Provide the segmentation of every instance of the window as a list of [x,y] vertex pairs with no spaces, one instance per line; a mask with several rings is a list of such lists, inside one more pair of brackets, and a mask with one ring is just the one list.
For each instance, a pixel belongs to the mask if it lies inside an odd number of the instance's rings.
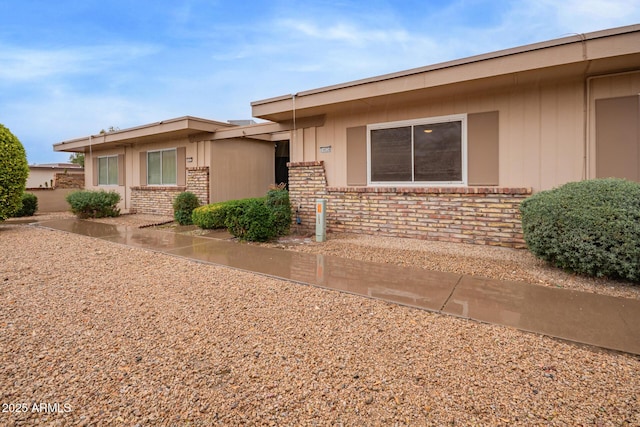
[[368,176],[370,184],[461,184],[466,185],[466,115],[457,115],[436,118],[377,124],[368,126]]
[[97,165],[98,169],[98,185],[119,185],[118,162],[118,155],[112,156],[98,157]]
[[177,185],[177,149],[169,149],[167,150],[151,151],[147,152],[147,185]]

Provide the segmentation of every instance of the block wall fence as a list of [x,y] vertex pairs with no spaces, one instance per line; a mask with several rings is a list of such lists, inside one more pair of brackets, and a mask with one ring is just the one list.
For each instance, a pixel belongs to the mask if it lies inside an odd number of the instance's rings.
[[[422,188],[404,187],[328,187],[323,161],[289,163],[289,191],[293,212],[292,230],[304,233],[315,233],[315,200],[319,198],[327,199],[327,232],[345,232],[452,242],[521,248],[525,247],[522,232],[519,209],[519,204],[533,192],[529,188],[471,187],[426,187]],[[302,224],[296,225],[296,216],[300,218]]]
[[185,191],[190,191],[196,195],[201,204],[209,204],[209,167],[197,167],[195,168],[187,168],[187,173],[186,186],[139,186],[131,187],[131,212],[145,214],[173,216],[173,203],[178,194]]

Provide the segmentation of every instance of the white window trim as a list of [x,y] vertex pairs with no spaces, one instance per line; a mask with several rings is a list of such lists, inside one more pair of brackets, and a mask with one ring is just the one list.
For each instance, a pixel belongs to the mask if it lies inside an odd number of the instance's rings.
[[[468,181],[467,170],[467,114],[458,114],[454,115],[450,115],[408,120],[371,124],[367,125],[367,185],[375,187],[426,187],[467,186]],[[462,180],[456,181],[371,181],[371,130],[383,129],[439,123],[453,122],[455,121],[461,121],[461,134],[462,176]],[[413,161],[413,151],[414,147],[412,142],[412,163]]]
[[[101,187],[115,187],[119,185],[119,171],[120,165],[118,161],[118,155],[116,154],[117,155],[98,156],[97,159],[96,166],[98,170],[97,169],[97,174],[98,178],[97,185]],[[116,175],[116,183],[114,184],[100,184],[100,166],[99,166],[101,158],[115,158],[116,163],[117,165],[118,175]],[[108,163],[107,165],[107,173],[108,175],[108,169],[109,171]],[[108,182],[109,180],[109,176],[107,175],[107,180]],[[109,160],[106,161],[109,163]]]
[[[146,167],[147,173],[147,186],[166,187],[177,186],[177,148],[172,148],[152,150],[148,150],[146,155],[147,169]],[[174,151],[176,154],[176,183],[170,184],[161,183],[159,184],[151,184],[148,182],[149,174],[149,153],[158,152],[165,152],[168,151]],[[160,176],[162,181],[162,169],[163,167],[162,156],[161,154],[160,169]]]

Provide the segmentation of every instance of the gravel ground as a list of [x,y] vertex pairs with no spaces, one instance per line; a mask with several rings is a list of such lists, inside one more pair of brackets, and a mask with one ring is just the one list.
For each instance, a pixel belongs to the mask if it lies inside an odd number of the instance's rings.
[[[640,425],[640,358],[566,343],[543,336],[441,315],[199,263],[85,237],[20,225],[0,225],[0,381],[1,425],[312,425]],[[377,244],[342,243],[378,253]],[[297,250],[319,250],[319,244],[296,245]],[[144,222],[139,216],[130,216],[117,221]],[[409,250],[402,241],[400,247],[385,250]]]
[[368,261],[418,267],[430,270],[451,272],[495,279],[522,281],[545,286],[557,287],[627,298],[640,299],[640,283],[609,280],[605,278],[593,278],[576,275],[548,265],[534,256],[527,250],[464,244],[436,242],[413,239],[394,238],[364,235],[329,234],[326,242],[318,243],[311,239],[302,239],[286,238],[275,244],[269,245],[287,249]]

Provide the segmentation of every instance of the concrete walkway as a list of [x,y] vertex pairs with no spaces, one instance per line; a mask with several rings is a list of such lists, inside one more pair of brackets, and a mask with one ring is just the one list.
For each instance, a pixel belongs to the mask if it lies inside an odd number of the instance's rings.
[[585,344],[640,355],[640,301],[517,282],[493,280],[458,274],[428,271],[424,269],[350,260],[334,257],[294,252],[245,244],[206,237],[193,236],[152,229],[143,229],[70,219],[41,222],[39,226],[93,237],[130,246],[137,247],[208,263],[225,266],[304,284],[345,292],[436,312],[519,329]]

